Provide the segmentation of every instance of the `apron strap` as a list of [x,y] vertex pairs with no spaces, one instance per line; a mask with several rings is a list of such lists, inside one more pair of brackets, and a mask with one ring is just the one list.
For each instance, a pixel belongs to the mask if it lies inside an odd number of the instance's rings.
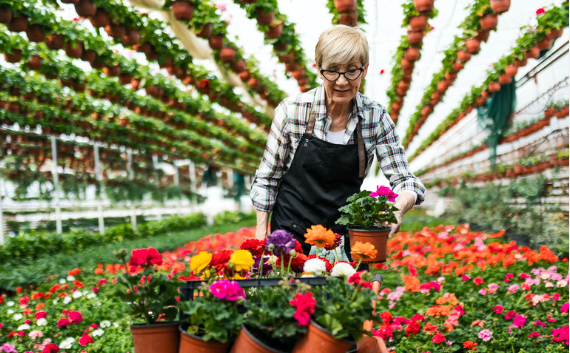
[[[366,163],[364,144],[362,135],[362,131],[361,118],[357,125],[357,137],[359,160],[359,177],[364,178],[367,172]],[[320,96],[320,87],[315,94],[315,98],[309,109],[309,120],[305,132],[308,135],[312,135],[312,134],[316,119],[316,109],[313,108],[317,100],[317,96]]]

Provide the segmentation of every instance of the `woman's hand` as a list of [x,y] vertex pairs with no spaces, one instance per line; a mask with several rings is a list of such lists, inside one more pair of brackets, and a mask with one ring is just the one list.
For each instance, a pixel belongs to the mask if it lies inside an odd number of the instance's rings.
[[390,239],[395,233],[400,232],[402,219],[404,214],[414,207],[415,199],[414,195],[410,192],[402,191],[396,200],[395,207],[398,208],[398,211],[394,212],[395,218],[396,216],[397,223],[390,224],[391,230],[389,234]]
[[257,222],[256,228],[255,239],[262,240],[263,240],[267,237],[267,233],[269,213],[267,212],[256,210]]

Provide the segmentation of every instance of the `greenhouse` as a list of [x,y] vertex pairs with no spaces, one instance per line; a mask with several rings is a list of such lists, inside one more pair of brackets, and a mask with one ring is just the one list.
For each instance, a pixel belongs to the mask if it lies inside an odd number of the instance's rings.
[[311,0],[0,0],[0,307],[0,353],[128,352],[133,353],[303,353],[568,352],[569,338],[569,24],[568,0],[555,0]]

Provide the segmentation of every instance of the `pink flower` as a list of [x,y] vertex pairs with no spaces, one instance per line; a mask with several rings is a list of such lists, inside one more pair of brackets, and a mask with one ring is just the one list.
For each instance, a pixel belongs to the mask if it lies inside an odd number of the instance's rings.
[[496,306],[492,309],[496,314],[501,314],[503,312],[504,308],[502,306],[498,305]]
[[316,301],[310,291],[305,294],[297,293],[294,299],[290,301],[290,305],[296,308],[296,313],[295,311],[294,317],[297,321],[297,326],[305,326],[309,325],[311,319],[310,315],[315,312]]
[[424,315],[418,314],[413,315],[410,319],[410,321],[423,321],[425,319]]
[[477,278],[473,279],[474,284],[479,285],[485,282],[484,279],[483,279],[480,277],[475,277]]
[[518,326],[516,327],[522,328],[526,322],[526,317],[522,315],[517,315],[513,320],[513,325]]
[[373,330],[373,336],[383,338],[381,339],[386,340],[392,338],[393,338],[392,329],[389,327],[382,327],[378,330]]
[[534,322],[533,325],[536,326],[546,327],[546,326],[542,321],[538,320]]
[[[51,340],[50,341],[49,339],[44,341],[45,346],[43,348],[42,353],[58,353],[59,351],[59,347],[55,344],[50,344]],[[48,342],[46,345],[46,341],[48,341]]]
[[47,313],[44,311],[39,311],[35,313],[34,316],[36,319],[37,320],[42,319],[40,318],[45,318],[47,317]]
[[557,329],[553,329],[551,333],[552,336],[554,341],[558,342],[562,342],[567,345],[569,344],[569,326],[567,325],[565,326]]
[[0,352],[13,353],[17,353],[17,351],[14,346],[6,343],[7,344],[3,344],[0,348]]
[[521,273],[520,276],[520,278],[524,280],[524,279],[531,278],[530,276],[525,273]]
[[484,288],[483,288],[479,290],[479,294],[484,295],[488,294],[487,293],[487,290]]
[[237,301],[240,297],[245,299],[244,291],[237,282],[233,281],[225,280],[215,281],[210,287],[211,294],[219,299],[231,301]]
[[533,332],[527,336],[530,338],[535,337],[540,337],[540,333],[538,332]]
[[514,317],[518,315],[515,310],[510,310],[505,317],[506,320],[510,320],[514,318]]
[[507,291],[507,294],[516,292],[519,288],[520,289],[519,285],[515,284],[514,284],[510,286]]
[[440,343],[445,342],[446,339],[444,335],[440,333],[436,333],[432,339],[432,342],[437,344]]
[[561,310],[560,308],[561,313],[568,313],[569,311],[569,302],[566,302],[566,303],[562,305]]
[[478,337],[482,339],[482,340],[486,342],[492,339],[493,337],[493,332],[487,329],[486,329],[479,332]]
[[377,188],[376,192],[373,192],[368,195],[373,196],[371,197],[376,198],[380,196],[385,196],[387,197],[389,202],[394,202],[395,200],[399,195],[393,192],[389,187],[383,186],[377,186]]
[[461,279],[465,281],[469,280],[471,278],[467,275],[462,275]]
[[224,12],[222,11],[226,11],[226,5],[222,4],[216,4],[216,8],[221,11]]
[[81,346],[85,346],[89,344],[90,343],[94,342],[90,335],[87,334],[83,334],[81,338],[79,339],[79,343]]
[[489,294],[491,294],[495,292],[496,292],[499,287],[499,285],[495,283],[491,283],[487,286],[489,290]]
[[70,318],[71,323],[76,324],[78,324],[82,322],[83,320],[82,314],[80,312],[76,311],[70,311],[68,314],[69,320]]
[[505,276],[504,282],[507,283],[511,282],[511,281],[513,278],[513,274],[511,273],[507,273]]
[[35,339],[39,337],[42,337],[43,335],[42,331],[38,330],[34,330],[30,332],[29,335],[30,338]]
[[57,325],[59,327],[68,326],[72,323],[66,318],[61,318],[60,320],[59,318]]
[[545,9],[544,8],[540,8],[536,10],[536,15],[540,15],[545,13]]

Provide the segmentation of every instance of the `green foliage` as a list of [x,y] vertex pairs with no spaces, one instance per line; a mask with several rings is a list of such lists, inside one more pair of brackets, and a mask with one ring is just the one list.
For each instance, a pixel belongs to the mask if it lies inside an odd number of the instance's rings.
[[354,228],[361,227],[364,229],[371,229],[377,227],[385,222],[396,223],[396,218],[393,212],[398,210],[393,204],[389,202],[387,196],[381,195],[375,198],[369,195],[372,192],[364,190],[351,196],[347,199],[348,204],[338,209],[342,214],[340,219],[335,222],[338,224],[347,225]]
[[[362,323],[367,320],[377,320],[373,313],[372,300],[377,299],[377,297],[372,290],[365,288],[360,284],[354,286],[342,279],[334,277],[327,277],[327,286],[323,286],[321,290],[313,290],[316,301],[314,320],[329,331],[335,339],[347,339],[355,341],[359,341],[366,334],[371,334],[364,330]],[[366,273],[367,278],[361,278],[362,281],[370,281],[372,276],[370,273]]]
[[256,216],[255,217],[255,212],[248,213],[224,211],[225,212],[218,213],[214,218],[214,225],[232,224],[240,222],[246,219],[254,220]]

